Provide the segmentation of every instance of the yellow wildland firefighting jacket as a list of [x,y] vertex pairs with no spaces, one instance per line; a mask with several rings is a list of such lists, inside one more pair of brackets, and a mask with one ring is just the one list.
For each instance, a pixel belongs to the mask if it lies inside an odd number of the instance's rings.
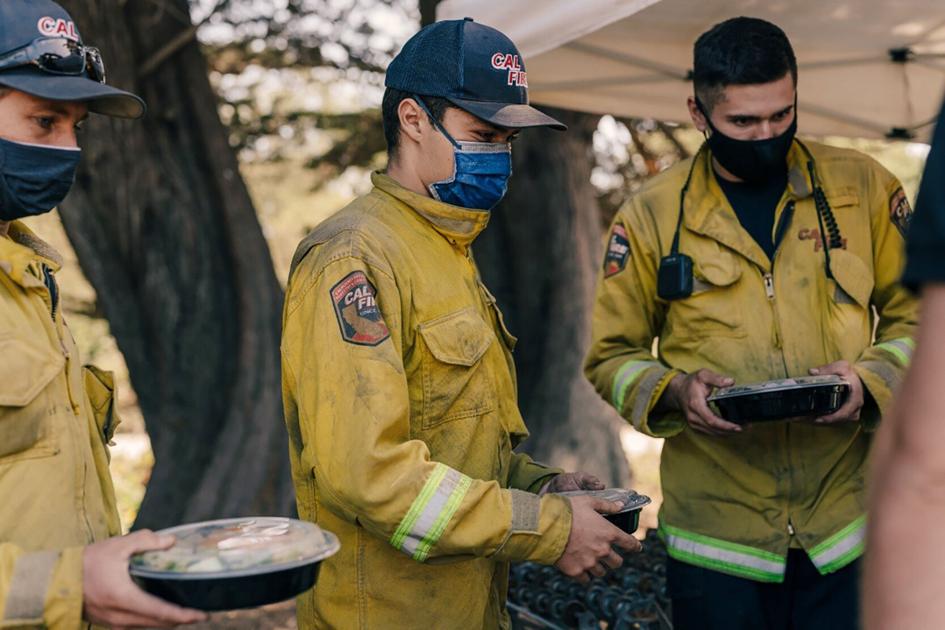
[[488,222],[489,212],[462,209],[408,191],[383,174],[373,174],[374,189],[327,220],[302,242],[293,261],[284,312],[282,354],[284,401],[299,514],[339,536],[342,550],[323,564],[316,588],[299,599],[300,628],[492,628],[509,626],[505,606],[509,561],[530,560],[551,564],[562,555],[570,533],[570,505],[563,497],[534,494],[559,471],[539,465],[512,449],[528,435],[517,405],[512,349],[514,342],[470,255],[469,246]]
[[112,374],[83,366],[58,304],[58,292],[53,275],[61,266],[61,257],[20,223],[12,223],[8,237],[0,237],[0,628],[44,628],[70,630],[80,627],[82,606],[82,546],[121,533],[108,464],[107,444],[119,422],[114,410]]
[[[862,555],[865,520],[864,468],[870,447],[871,434],[911,359],[917,304],[897,282],[903,265],[903,233],[911,213],[898,180],[873,160],[857,152],[809,143],[819,179],[838,223],[843,246],[830,251],[832,279],[828,277],[806,156],[796,141],[789,155],[789,184],[775,212],[775,243],[779,243],[773,263],[741,225],[714,176],[707,148],[696,155],[678,250],[694,259],[694,293],[688,298],[667,302],[656,296],[659,259],[669,253],[679,212],[680,192],[694,160],[689,160],[652,179],[619,211],[611,228],[593,316],[592,345],[585,372],[596,388],[639,431],[666,439],[660,469],[664,497],[659,524],[672,558],[757,581],[782,582],[788,547],[802,547],[822,574],[833,572]],[[866,401],[861,421],[819,426],[805,421],[758,423],[743,433],[714,438],[691,430],[679,412],[663,412],[655,407],[669,381],[677,374],[707,368],[742,383],[808,375],[808,369],[842,359],[851,362],[864,384]],[[658,356],[652,356],[653,341],[658,338]]]

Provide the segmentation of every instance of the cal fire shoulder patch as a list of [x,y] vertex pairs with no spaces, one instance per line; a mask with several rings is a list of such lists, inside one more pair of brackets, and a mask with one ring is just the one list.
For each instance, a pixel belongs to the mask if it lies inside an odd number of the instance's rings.
[[890,199],[890,219],[904,238],[907,234],[911,221],[913,212],[904,190],[900,186],[892,195]]
[[610,277],[618,273],[624,269],[630,254],[630,247],[626,230],[621,224],[615,224],[611,232],[608,241],[607,249],[604,261],[604,278]]
[[351,344],[370,346],[378,345],[389,337],[390,333],[384,321],[376,299],[377,290],[362,271],[354,271],[332,287],[330,291],[332,301],[343,339]]

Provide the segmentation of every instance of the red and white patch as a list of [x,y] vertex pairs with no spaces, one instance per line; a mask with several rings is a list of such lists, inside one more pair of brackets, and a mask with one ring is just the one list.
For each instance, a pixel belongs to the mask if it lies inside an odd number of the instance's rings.
[[55,18],[48,16],[41,17],[37,24],[38,30],[43,36],[52,37],[63,37],[79,41],[80,37],[74,22],[60,18]]
[[384,321],[376,299],[377,292],[374,286],[362,271],[353,271],[331,288],[330,293],[335,312],[341,329],[342,338],[346,341],[358,345],[377,346],[391,335]]
[[630,249],[628,237],[626,230],[621,224],[615,224],[609,237],[604,263],[604,277],[608,278],[618,273],[624,269],[630,254]]
[[507,71],[507,85],[528,88],[527,75],[518,55],[508,53],[496,52],[491,59],[491,64],[494,69],[502,71]]
[[899,187],[893,194],[890,199],[890,219],[897,228],[902,236],[906,238],[911,223],[913,212],[907,197],[903,189]]

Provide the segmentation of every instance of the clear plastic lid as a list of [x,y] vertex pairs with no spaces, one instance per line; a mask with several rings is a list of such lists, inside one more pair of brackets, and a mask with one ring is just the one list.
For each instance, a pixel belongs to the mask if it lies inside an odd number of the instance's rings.
[[797,390],[815,387],[842,385],[850,385],[840,377],[835,375],[823,375],[821,376],[809,376],[781,379],[717,389],[709,396],[708,401],[713,401],[721,399],[781,391]]
[[650,498],[644,495],[639,494],[633,490],[618,488],[608,488],[603,490],[592,490],[569,491],[557,493],[562,496],[593,496],[604,500],[623,504],[622,512],[640,509],[651,502]]
[[176,536],[176,544],[167,550],[151,551],[132,556],[131,569],[133,574],[221,574],[272,571],[317,562],[334,554],[340,546],[337,537],[312,523],[293,519],[276,517],[250,517],[201,522],[162,530],[158,533]]

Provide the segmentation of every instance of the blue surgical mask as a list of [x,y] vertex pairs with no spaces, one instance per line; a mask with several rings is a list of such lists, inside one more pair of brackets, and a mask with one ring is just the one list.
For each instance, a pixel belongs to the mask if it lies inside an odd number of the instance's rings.
[[81,153],[79,149],[70,149],[14,142],[0,138],[0,221],[12,221],[49,212],[61,203],[73,185]]
[[437,128],[450,142],[454,148],[454,171],[451,177],[428,185],[431,195],[436,199],[449,204],[469,209],[492,210],[506,194],[509,180],[512,174],[511,147],[509,143],[491,143],[456,141],[430,114],[423,102],[417,97],[418,104],[426,111]]

